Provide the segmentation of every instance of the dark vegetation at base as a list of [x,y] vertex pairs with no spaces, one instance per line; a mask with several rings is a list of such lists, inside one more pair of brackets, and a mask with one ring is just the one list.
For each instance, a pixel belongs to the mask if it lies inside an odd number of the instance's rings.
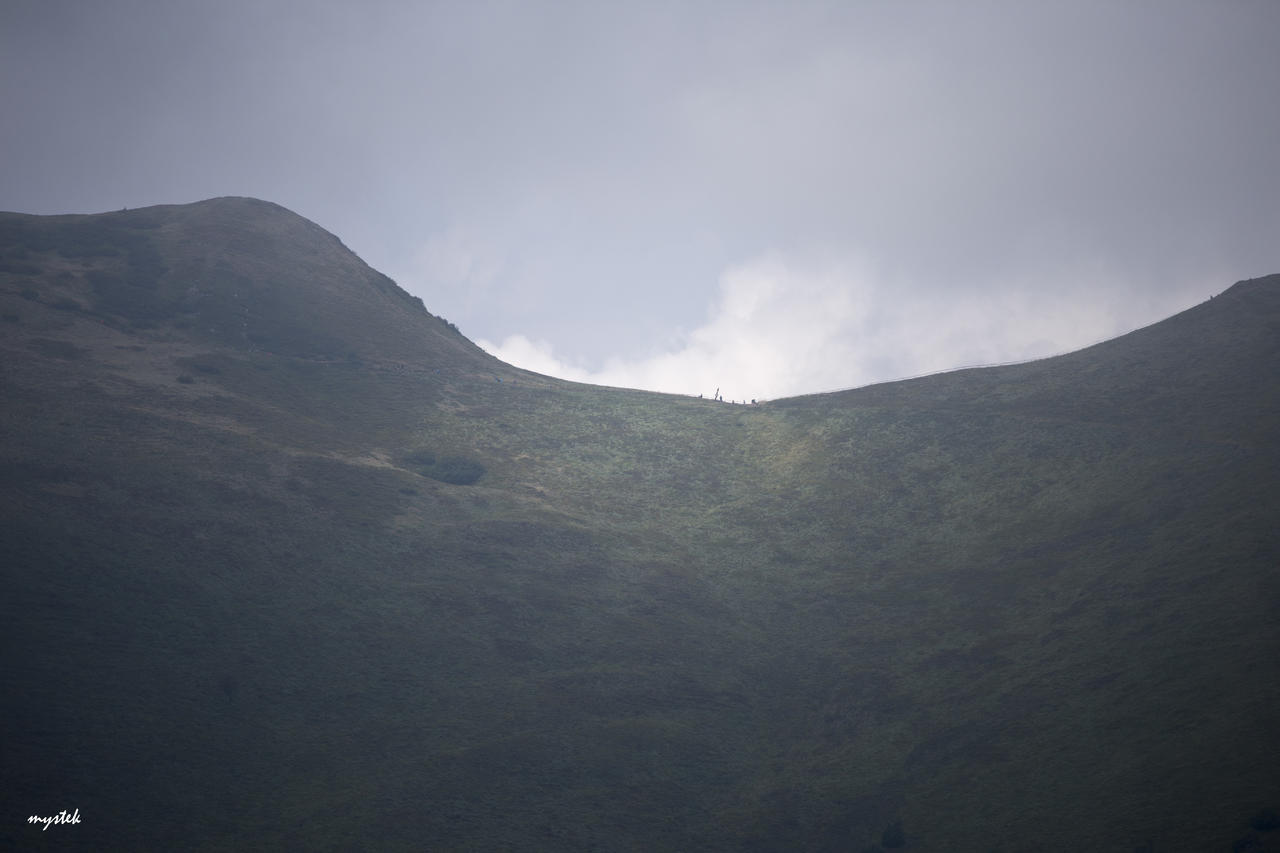
[[[1182,851],[1275,849],[1280,783],[1280,494],[1280,279],[1243,283],[1188,313],[1108,344],[1048,361],[735,408],[544,379],[500,365],[345,252],[336,238],[270,204],[223,199],[192,206],[54,219],[0,215],[2,260],[38,271],[0,270],[0,313],[12,314],[0,350],[0,792],[0,846],[15,849],[722,851]],[[98,271],[125,281],[155,253],[155,283],[100,302]],[[86,822],[41,832],[23,820],[78,807]],[[170,314],[105,309],[134,302],[174,306]]]
[[446,483],[457,485],[471,485],[478,481],[485,473],[485,467],[477,461],[463,456],[446,456],[438,459],[433,453],[425,451],[416,451],[405,458],[406,464],[424,476]]

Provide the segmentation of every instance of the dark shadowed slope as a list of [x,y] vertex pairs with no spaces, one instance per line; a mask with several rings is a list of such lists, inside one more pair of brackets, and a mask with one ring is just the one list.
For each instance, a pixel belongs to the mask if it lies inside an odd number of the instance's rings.
[[[0,564],[3,568],[2,840],[19,849],[790,850],[1096,850],[1227,850],[1253,832],[1260,850],[1278,847],[1277,832],[1249,827],[1261,809],[1280,806],[1280,449],[1280,277],[1245,282],[1168,321],[1066,357],[748,406],[570,384],[496,362],[313,224],[263,201],[221,200],[87,217],[0,216]],[[83,823],[40,830],[24,820],[78,807]]]

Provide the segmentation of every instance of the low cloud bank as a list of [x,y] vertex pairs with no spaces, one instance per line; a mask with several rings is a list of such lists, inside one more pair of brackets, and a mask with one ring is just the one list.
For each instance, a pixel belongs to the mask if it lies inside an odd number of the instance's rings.
[[1182,288],[1139,302],[1098,270],[1079,270],[1046,287],[1027,288],[1016,280],[944,289],[894,281],[865,263],[849,260],[806,265],[773,253],[728,270],[720,277],[718,293],[705,322],[656,353],[626,358],[614,357],[594,369],[559,356],[551,343],[514,333],[498,343],[477,341],[482,348],[506,362],[532,371],[575,381],[709,397],[718,389],[725,400],[769,399],[841,389],[961,367],[1028,360],[1077,349],[1159,319],[1209,296]]

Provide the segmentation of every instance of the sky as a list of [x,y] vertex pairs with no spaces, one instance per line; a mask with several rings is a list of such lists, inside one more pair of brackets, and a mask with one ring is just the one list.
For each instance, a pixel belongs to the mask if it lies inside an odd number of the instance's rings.
[[1280,271],[1280,4],[1269,0],[1076,0],[1033,2],[455,2],[250,0],[5,0],[0,18],[0,209],[34,213],[96,212],[241,194],[274,201],[318,223],[487,350],[515,365],[579,381],[743,400],[834,390],[965,366],[1031,359],[1083,347],[1187,309],[1236,281]]

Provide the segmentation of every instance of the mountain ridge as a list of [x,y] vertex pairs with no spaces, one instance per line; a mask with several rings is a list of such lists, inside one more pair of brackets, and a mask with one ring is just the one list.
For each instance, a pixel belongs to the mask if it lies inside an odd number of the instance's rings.
[[[334,235],[280,206],[250,198],[223,197],[187,205],[166,205],[102,214],[35,217],[23,214],[0,214],[7,241],[39,250],[56,239],[90,270],[75,270],[91,286],[56,298],[76,300],[82,307],[132,323],[174,318],[196,333],[211,335],[214,342],[293,355],[346,356],[375,342],[386,359],[422,357],[424,339],[445,350],[470,350],[475,362],[482,352],[456,334],[457,341],[431,327],[412,323],[417,314],[430,315],[420,301],[363,263]],[[272,266],[272,254],[290,246],[291,269]],[[354,341],[342,341],[337,329],[358,330]],[[275,338],[257,340],[265,332],[254,325],[272,328]]]
[[[1273,849],[1279,840],[1249,821],[1280,802],[1280,540],[1273,520],[1280,515],[1280,276],[1252,280],[1156,325],[1065,356],[746,406],[567,382],[511,368],[480,351],[312,224],[263,201],[225,200],[56,221],[0,218],[0,546],[3,673],[0,841],[20,849],[214,849],[851,850],[1137,850]],[[27,830],[24,816],[80,808],[84,825]]]

